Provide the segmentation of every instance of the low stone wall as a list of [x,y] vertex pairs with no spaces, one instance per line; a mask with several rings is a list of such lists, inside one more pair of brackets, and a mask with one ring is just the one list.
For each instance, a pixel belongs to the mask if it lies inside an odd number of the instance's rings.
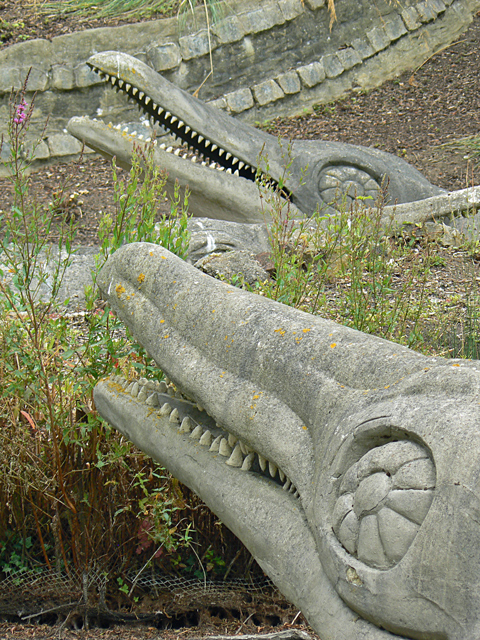
[[[199,90],[199,97],[251,123],[300,112],[314,104],[332,101],[351,91],[374,87],[408,69],[414,69],[441,47],[451,42],[469,26],[474,12],[480,8],[480,0],[375,0],[336,0],[337,21],[331,27],[326,0],[262,0],[234,0],[225,4],[224,17],[208,30],[201,9],[188,18],[185,25],[175,18],[112,28],[90,30],[46,40],[27,41],[0,51],[0,134],[7,130],[9,91],[20,86],[31,66],[28,88],[37,92],[31,137],[43,136],[36,150],[37,159],[45,161],[78,154],[80,144],[64,131],[70,116],[87,114],[113,123],[139,121],[139,112],[102,82],[84,63],[91,54],[107,50],[120,50],[140,58],[177,85],[188,91]],[[3,158],[9,153],[8,143],[3,145]],[[49,119],[47,130],[42,134],[47,115]],[[211,58],[214,73],[209,75]]]

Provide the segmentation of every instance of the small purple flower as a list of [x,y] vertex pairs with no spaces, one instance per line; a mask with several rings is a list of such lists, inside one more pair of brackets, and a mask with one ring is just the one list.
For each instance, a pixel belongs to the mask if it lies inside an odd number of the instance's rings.
[[23,97],[20,103],[16,108],[16,115],[13,120],[13,121],[16,125],[20,125],[23,121],[24,122],[27,116],[25,112],[25,111],[28,106],[28,105],[24,98]]

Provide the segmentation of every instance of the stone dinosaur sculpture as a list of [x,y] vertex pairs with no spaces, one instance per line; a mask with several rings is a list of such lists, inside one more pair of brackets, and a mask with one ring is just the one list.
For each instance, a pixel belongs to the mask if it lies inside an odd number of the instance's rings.
[[198,494],[216,514],[240,538],[283,593],[300,608],[323,640],[383,640],[401,638],[428,640],[472,640],[480,637],[480,372],[477,362],[425,357],[406,348],[293,309],[210,278],[157,245],[143,243],[124,246],[108,259],[97,280],[104,296],[175,386],[110,377],[97,384],[94,403],[102,416]]
[[[171,83],[142,62],[126,54],[117,52],[102,52],[90,57],[87,64],[104,79],[135,102],[142,112],[177,138],[184,149],[157,145],[155,153],[157,163],[168,171],[170,177],[168,186],[172,192],[175,180],[191,189],[190,209],[196,215],[240,222],[257,222],[265,220],[255,179],[258,171],[265,173],[276,185],[281,184],[298,216],[310,216],[317,206],[332,212],[330,205],[341,192],[350,200],[355,196],[370,196],[372,204],[384,182],[388,183],[388,194],[391,203],[408,203],[434,197],[445,196],[446,192],[430,183],[417,170],[400,158],[378,150],[334,142],[296,140],[291,143],[254,128],[199,100]],[[70,119],[68,126],[69,132],[103,155],[116,156],[118,164],[129,166],[134,136],[108,125],[84,117]],[[188,149],[206,164],[185,161]]]

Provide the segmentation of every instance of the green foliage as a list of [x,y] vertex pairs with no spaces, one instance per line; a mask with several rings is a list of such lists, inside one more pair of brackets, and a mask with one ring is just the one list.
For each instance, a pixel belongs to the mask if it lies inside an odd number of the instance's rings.
[[[423,339],[417,324],[424,309],[422,288],[430,267],[430,257],[427,251],[421,256],[409,250],[401,239],[395,240],[390,221],[384,219],[384,194],[380,193],[377,202],[359,198],[350,201],[339,193],[340,206],[336,216],[317,210],[310,219],[296,219],[289,203],[282,193],[288,177],[290,150],[285,151],[285,174],[273,190],[270,183],[259,176],[259,185],[263,200],[271,215],[269,231],[272,260],[274,264],[274,279],[255,286],[255,292],[293,307],[324,316],[364,332],[373,334],[414,347],[420,347]],[[268,174],[268,159],[264,158],[263,175]],[[400,269],[403,275],[400,285],[396,281]]]
[[[114,564],[125,568],[137,555],[143,560],[151,555],[141,541],[149,522],[157,554],[188,543],[187,522],[179,529],[178,508],[185,506],[170,480],[158,466],[124,440],[97,416],[91,395],[97,379],[114,371],[161,375],[142,350],[125,337],[122,326],[107,310],[98,307],[94,285],[88,292],[84,329],[73,327],[57,300],[62,280],[74,254],[75,224],[56,219],[52,209],[38,207],[30,197],[28,171],[35,149],[26,149],[25,137],[34,107],[26,103],[26,83],[22,90],[12,95],[10,103],[9,138],[11,153],[9,164],[14,193],[12,210],[1,215],[0,258],[0,420],[0,571],[6,573],[36,570],[39,564],[59,570],[73,567],[81,572],[93,564],[107,568]],[[138,240],[158,242],[185,257],[188,248],[187,199],[182,202],[177,189],[169,216],[159,214],[157,203],[164,200],[165,176],[153,164],[153,149],[136,150],[128,181],[120,180],[114,167],[117,209],[115,218],[102,220],[100,266],[110,253],[123,243]],[[58,241],[54,248],[47,243],[54,224]]]
[[[68,0],[60,2],[45,2],[40,5],[39,9],[41,13],[49,15],[74,14],[82,16],[93,16],[103,18],[123,16],[123,17],[150,18],[157,16],[171,16],[176,14],[185,4],[184,0]],[[217,20],[219,8],[219,0],[192,0],[188,2],[192,9],[199,4],[203,4],[211,11],[213,20]]]

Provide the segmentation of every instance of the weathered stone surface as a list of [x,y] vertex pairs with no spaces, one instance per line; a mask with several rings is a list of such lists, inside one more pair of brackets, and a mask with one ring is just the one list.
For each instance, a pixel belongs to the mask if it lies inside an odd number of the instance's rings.
[[85,87],[100,84],[103,82],[98,75],[93,72],[86,64],[81,64],[74,69],[75,85],[79,87]]
[[22,85],[22,81],[20,71],[18,68],[8,67],[0,67],[0,93],[10,93],[12,89],[19,89]]
[[373,48],[369,43],[369,42],[363,39],[357,38],[352,42],[352,47],[356,50],[359,56],[362,60],[372,56],[376,53]]
[[278,4],[285,20],[288,21],[294,19],[304,11],[302,0],[279,0]]
[[44,139],[39,141],[28,141],[25,145],[25,150],[27,155],[31,155],[34,146],[35,159],[40,160],[46,159],[50,157],[50,150],[48,144]]
[[431,2],[427,0],[417,3],[416,8],[422,23],[426,23],[431,21],[436,18],[437,12]]
[[321,61],[325,70],[326,78],[334,78],[340,75],[345,70],[338,57],[337,54],[330,54],[322,57]]
[[179,44],[181,55],[184,60],[188,60],[208,54],[211,49],[215,49],[217,45],[214,37],[209,37],[207,30],[203,30],[193,35],[184,36],[179,39]]
[[417,29],[421,26],[420,18],[418,12],[414,6],[406,8],[402,10],[401,15],[405,25],[409,31],[413,31]]
[[[329,32],[329,14],[325,0],[265,0],[261,7],[250,0],[232,0],[224,18],[212,26],[212,42],[215,74],[203,85],[201,95],[207,100],[240,90],[248,92],[263,79],[274,78],[284,93],[284,98],[250,106],[238,105],[243,119],[251,121],[296,113],[316,102],[329,102],[356,87],[371,87],[403,68],[412,68],[422,63],[428,53],[419,47],[410,50],[402,43],[405,26],[410,32],[418,29],[422,23],[414,2],[390,3],[379,11],[370,0],[359,0],[346,10],[337,8],[337,21]],[[27,69],[34,60],[39,74],[31,86],[39,91],[35,102],[42,113],[48,113],[52,101],[51,90],[64,92],[63,99],[77,100],[77,88],[94,87],[90,104],[92,117],[100,109],[114,113],[117,120],[130,109],[118,98],[112,99],[109,91],[96,91],[95,87],[100,81],[88,68],[81,68],[86,58],[96,51],[122,49],[146,61],[157,70],[165,71],[169,79],[190,92],[196,90],[206,78],[203,56],[209,55],[204,16],[200,6],[195,21],[188,15],[180,36],[184,49],[180,51],[177,19],[91,30],[57,37],[50,42],[42,40],[23,42],[0,51],[0,93],[22,85],[16,70]],[[450,7],[452,0],[428,0],[418,5],[422,9],[423,28],[431,50],[436,50],[459,36],[462,25],[466,27],[479,0],[458,0]],[[317,69],[315,74],[309,64],[327,55],[336,57],[348,74],[336,75],[338,68],[329,71],[326,76],[337,79],[320,86],[324,74]],[[48,133],[60,132],[67,124],[56,115],[50,119]],[[302,69],[302,91],[291,70]],[[40,133],[40,126],[33,122],[31,134]],[[80,98],[81,111],[86,112],[85,99]],[[439,23],[431,16],[441,16]],[[359,65],[357,55],[365,63]]]
[[269,275],[256,260],[254,255],[247,250],[242,250],[238,251],[229,251],[225,253],[214,253],[207,256],[195,263],[195,267],[207,274],[224,281],[229,281],[243,279],[247,284],[252,285],[258,282],[264,282],[269,279]]
[[431,3],[434,10],[438,15],[446,10],[446,6],[443,0],[430,0]]
[[175,43],[167,43],[160,45],[153,45],[147,49],[146,54],[148,62],[150,63],[155,70],[160,72],[176,68],[181,63],[181,56],[179,46]]
[[278,76],[277,76],[276,80],[285,94],[294,94],[299,92],[301,88],[301,85],[298,74],[297,72],[292,70]]
[[31,67],[20,69],[20,76],[23,82],[28,74],[28,90],[41,92],[45,91],[48,86],[49,82],[48,76],[46,71],[42,69],[35,66],[31,66]]
[[259,84],[254,86],[252,89],[255,100],[262,106],[269,103],[280,99],[284,97],[284,93],[280,86],[272,79]]
[[81,143],[76,139],[70,135],[66,134],[54,134],[48,137],[48,144],[50,155],[55,157],[58,156],[66,156],[78,154],[81,151],[82,147]]
[[215,100],[210,101],[207,103],[215,108],[223,110],[227,109],[227,102],[226,98],[222,96],[222,97],[219,98]]
[[315,10],[322,7],[326,5],[326,0],[305,0],[305,1],[307,5],[311,10]]
[[217,36],[220,43],[222,44],[234,42],[242,39],[245,34],[245,31],[242,23],[237,16],[228,16],[212,26],[212,32]]
[[386,33],[388,38],[392,43],[407,33],[407,30],[403,21],[399,14],[395,14],[393,17],[385,22],[384,27]]
[[350,69],[358,64],[361,64],[362,59],[357,51],[353,47],[350,47],[337,51],[336,55],[338,58],[342,67],[346,70]]
[[276,25],[282,24],[285,22],[285,18],[277,5],[272,5],[250,12],[241,14],[239,17],[244,27],[245,33],[250,34],[256,33],[267,30]]
[[72,89],[75,85],[75,76],[73,70],[69,67],[62,65],[54,65],[52,68],[52,84],[54,88],[63,91]]
[[229,109],[234,113],[240,113],[252,107],[254,103],[252,92],[248,89],[240,89],[226,95],[225,98]]
[[378,52],[384,49],[390,44],[390,40],[386,33],[385,29],[382,27],[375,27],[366,33],[366,35],[371,45],[375,52]]
[[324,66],[322,61],[318,61],[298,68],[296,70],[301,79],[303,84],[307,87],[311,87],[315,86],[325,80],[326,75]]

